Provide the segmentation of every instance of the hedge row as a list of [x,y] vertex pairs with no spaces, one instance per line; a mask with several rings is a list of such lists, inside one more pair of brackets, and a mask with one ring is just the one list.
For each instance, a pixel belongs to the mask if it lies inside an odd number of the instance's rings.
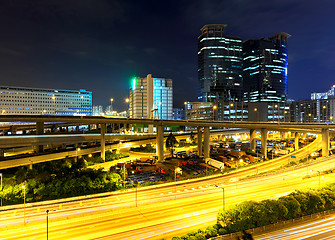
[[173,237],[172,240],[197,240],[208,239],[215,236],[238,232],[271,224],[284,220],[288,220],[299,217],[335,208],[335,189],[334,184],[321,189],[305,191],[296,191],[291,193],[276,200],[264,200],[259,202],[253,201],[246,201],[236,205],[225,211],[221,208],[217,215],[217,224],[211,226],[204,230],[199,229],[198,231],[191,232],[180,237],[178,236]]

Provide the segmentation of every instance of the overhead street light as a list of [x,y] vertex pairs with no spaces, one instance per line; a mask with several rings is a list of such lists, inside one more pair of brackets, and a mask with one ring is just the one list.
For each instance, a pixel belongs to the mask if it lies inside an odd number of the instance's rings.
[[24,226],[26,224],[25,215],[25,210],[26,206],[25,208],[26,202],[26,187],[25,183],[26,185],[26,181],[23,186],[22,187],[22,188],[24,192]]
[[0,173],[1,181],[1,187],[0,185],[1,189],[1,194],[2,192],[1,199],[1,207],[3,204],[3,195],[2,197],[3,193],[3,177],[2,173]]

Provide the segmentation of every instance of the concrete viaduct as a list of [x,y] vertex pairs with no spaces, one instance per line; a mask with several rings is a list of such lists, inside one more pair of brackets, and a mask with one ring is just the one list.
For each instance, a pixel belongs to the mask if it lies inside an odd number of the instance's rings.
[[204,143],[203,150],[204,148],[203,156],[208,159],[210,152],[209,144],[210,138],[210,128],[233,128],[250,129],[250,146],[251,150],[255,150],[256,146],[255,142],[256,138],[256,130],[260,130],[261,136],[261,151],[265,158],[267,158],[267,134],[269,130],[282,132],[289,131],[295,133],[295,149],[298,150],[299,136],[298,132],[316,132],[322,134],[322,156],[329,156],[329,131],[335,128],[335,124],[329,123],[289,123],[285,122],[281,123],[275,122],[242,122],[220,121],[188,120],[146,119],[121,118],[111,117],[74,116],[50,116],[42,115],[38,116],[32,115],[4,115],[0,117],[0,123],[35,123],[36,133],[38,135],[43,135],[44,131],[45,125],[52,123],[67,124],[84,124],[86,125],[99,124],[100,126],[101,157],[105,160],[106,125],[111,124],[135,124],[156,125],[156,152],[158,157],[158,161],[163,161],[164,157],[164,126],[185,126],[197,128],[198,142],[198,147],[199,155],[202,155],[202,138]]

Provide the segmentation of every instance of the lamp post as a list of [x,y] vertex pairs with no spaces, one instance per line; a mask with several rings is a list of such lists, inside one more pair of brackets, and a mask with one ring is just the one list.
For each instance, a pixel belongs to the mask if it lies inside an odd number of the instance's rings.
[[215,104],[213,107],[213,121],[215,121],[215,111],[217,108],[217,106]]
[[[224,187],[222,187],[223,193],[222,191],[223,195],[222,201],[223,205],[223,210],[225,210],[225,192]],[[216,187],[220,187],[219,186],[215,184],[214,186]]]
[[81,149],[80,148],[76,148],[76,163],[78,160],[78,153]]
[[225,190],[226,189],[222,188],[223,192],[223,212],[225,209]]
[[46,214],[47,214],[46,218],[47,226],[47,240],[48,240],[48,216],[49,210],[46,210]]
[[319,188],[320,186],[320,180],[321,182],[320,173],[321,175],[320,171],[317,171],[319,176]]
[[137,181],[133,182],[135,183],[136,191],[136,198],[135,196],[136,208],[137,206],[137,192],[138,182]]
[[257,120],[258,121],[260,121],[259,116],[258,108],[254,108],[254,112],[256,112]]
[[54,96],[52,96],[52,99],[54,103],[54,116],[56,114],[55,105],[55,101],[56,97]]
[[112,97],[110,100],[111,101],[110,114],[111,115],[112,115],[113,107],[112,109],[112,104],[114,100]]
[[3,205],[2,203],[3,199],[2,201],[3,198],[2,194],[3,196],[3,177],[2,173],[0,173],[1,181],[1,194],[2,192],[1,199],[1,207]]
[[[324,122],[326,122],[327,118],[327,115],[326,105],[323,105],[322,109],[323,107],[323,117],[325,120]],[[324,116],[325,116],[326,116],[325,118]],[[326,113],[326,114],[325,114],[325,113]]]
[[26,223],[25,216],[25,212],[26,198],[26,187],[24,182],[24,186],[23,184],[22,188],[24,192],[24,226]]
[[177,172],[180,172],[181,170],[181,168],[177,167],[175,167],[174,171],[175,185],[175,200],[176,198],[176,193],[177,195],[176,186],[176,176]]
[[[278,105],[276,104],[274,105],[273,114],[273,122],[275,122],[275,117],[274,119],[275,113],[275,109],[277,109],[277,112],[278,118],[279,116],[278,110],[277,107],[278,109]],[[279,123],[279,118],[278,120]]]
[[126,98],[125,101],[127,104],[128,110],[127,108],[128,115],[127,113],[128,117],[130,116],[130,112],[129,107],[130,99],[128,98]]
[[311,113],[308,114],[309,118],[309,122],[311,122]]

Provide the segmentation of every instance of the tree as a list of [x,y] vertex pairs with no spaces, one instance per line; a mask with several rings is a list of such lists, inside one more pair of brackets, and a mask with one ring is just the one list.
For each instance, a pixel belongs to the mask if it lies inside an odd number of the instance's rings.
[[174,135],[173,136],[172,131],[167,138],[166,143],[166,148],[171,150],[171,156],[173,156],[173,149],[174,147],[178,142]]

